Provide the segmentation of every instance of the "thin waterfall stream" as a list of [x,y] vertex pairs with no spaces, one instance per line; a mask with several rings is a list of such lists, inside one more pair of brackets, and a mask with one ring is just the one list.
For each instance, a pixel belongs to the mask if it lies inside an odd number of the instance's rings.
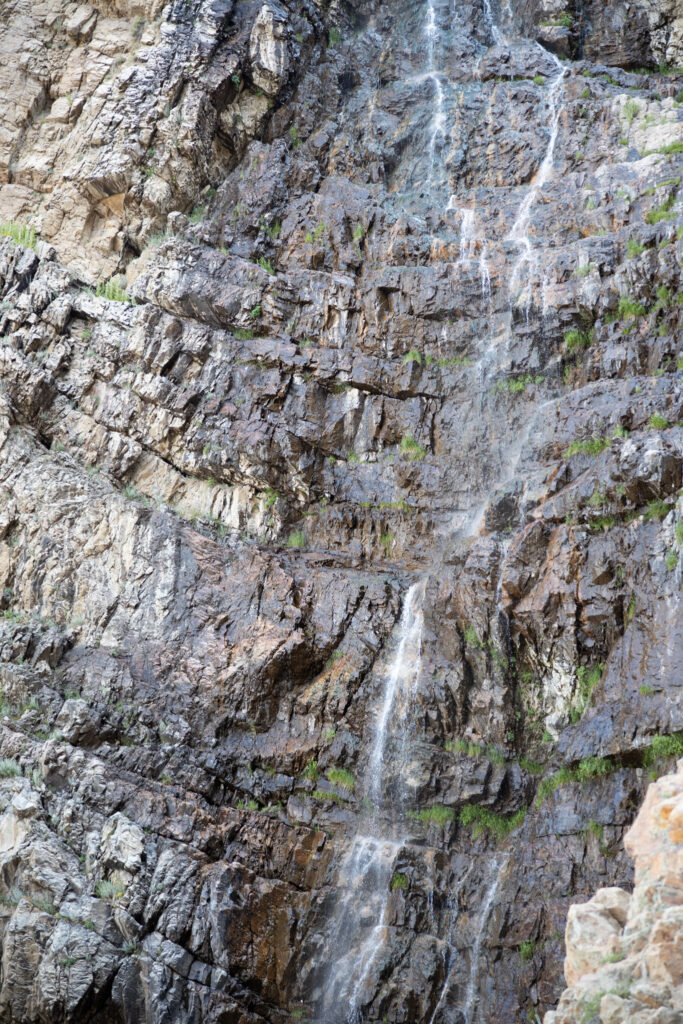
[[[388,930],[392,927],[390,900],[397,862],[413,840],[414,791],[406,772],[416,734],[414,706],[422,669],[426,591],[429,582],[439,571],[438,563],[409,587],[405,595],[400,621],[394,637],[395,653],[383,679],[369,744],[370,753],[360,787],[365,796],[365,810],[337,873],[338,893],[327,942],[331,962],[317,991],[317,1021],[323,1024],[363,1024],[366,1006],[373,999],[386,954]],[[453,942],[453,932],[458,916],[458,890],[447,903],[447,935],[443,952],[444,978],[426,1024],[480,1024],[477,1000],[477,981],[482,948],[508,858],[503,854],[492,857],[479,914],[470,915],[472,933],[465,990],[456,994],[459,1010],[449,1003],[459,957]],[[535,256],[528,234],[531,214],[541,188],[551,178],[561,112],[559,96],[566,69],[554,58],[558,70],[549,87],[547,105],[549,112],[549,139],[539,171],[521,203],[508,237],[521,250],[512,272],[508,289],[512,316],[512,297],[526,264],[530,289]],[[553,404],[553,399],[543,403],[507,447],[501,470],[485,493],[477,495],[468,510],[455,514],[443,539],[442,558],[454,542],[460,543],[479,534],[491,495],[514,478],[537,415]],[[424,19],[425,71],[413,81],[428,80],[433,84],[431,116],[427,123],[430,183],[434,177],[438,152],[447,132],[442,73],[436,68],[435,43],[440,30],[434,0],[427,0]],[[477,230],[477,217],[473,206],[458,206],[453,195],[444,210],[460,212],[459,266],[477,265],[484,311],[491,311],[492,292],[485,234]],[[490,337],[481,337],[473,378],[483,381],[494,353]],[[510,44],[496,23],[489,0],[484,0],[484,13],[495,45]],[[432,889],[428,911],[429,926],[436,928]],[[496,600],[497,615],[505,614],[500,610],[500,580]],[[475,866],[471,865],[460,880],[461,887]]]

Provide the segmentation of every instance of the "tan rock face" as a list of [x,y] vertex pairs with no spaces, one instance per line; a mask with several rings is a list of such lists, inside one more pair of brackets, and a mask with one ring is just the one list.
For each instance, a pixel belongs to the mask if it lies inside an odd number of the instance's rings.
[[683,834],[679,825],[683,819],[683,761],[679,761],[677,774],[666,775],[650,785],[642,808],[624,840],[625,847],[635,861],[635,886],[632,896],[617,887],[600,890],[589,902],[570,907],[565,937],[566,945],[565,975],[569,988],[563,993],[556,1011],[545,1015],[545,1024],[578,1024],[594,1018],[604,1024],[677,1024],[683,1017]]
[[585,904],[572,905],[569,910],[565,936],[566,956],[564,967],[565,977],[568,985],[575,985],[583,975],[595,971],[603,962],[606,956],[618,951],[630,901],[630,895],[619,888],[602,889]]

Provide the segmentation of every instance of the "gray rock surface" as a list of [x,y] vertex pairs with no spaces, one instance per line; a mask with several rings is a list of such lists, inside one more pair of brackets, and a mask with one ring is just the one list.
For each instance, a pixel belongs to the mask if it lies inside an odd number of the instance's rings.
[[[423,0],[377,4],[211,0],[76,2],[6,0],[0,33],[0,141],[0,1020],[10,1022],[251,1024],[317,1018],[325,971],[335,956],[328,927],[344,894],[338,870],[367,811],[366,779],[377,715],[409,586],[424,576],[424,625],[410,736],[411,830],[390,864],[382,954],[363,986],[362,1019],[400,1024],[509,1024],[586,1011],[562,997],[563,934],[570,907],[601,889],[631,890],[634,868],[620,846],[654,774],[665,772],[683,745],[681,580],[683,431],[682,257],[683,24],[672,0],[594,3],[433,4],[435,34]],[[626,1019],[614,992],[598,1007],[604,1023]],[[353,913],[362,924],[378,923],[362,892]],[[679,941],[673,912],[662,925]]]

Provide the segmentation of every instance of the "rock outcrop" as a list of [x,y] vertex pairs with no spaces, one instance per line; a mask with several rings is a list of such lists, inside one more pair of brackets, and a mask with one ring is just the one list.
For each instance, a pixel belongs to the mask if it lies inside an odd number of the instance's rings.
[[624,839],[626,850],[635,861],[635,884],[632,895],[617,887],[600,890],[590,901],[569,908],[566,936],[565,976],[569,987],[562,995],[557,1010],[546,1015],[544,1024],[586,1024],[594,1020],[606,1024],[679,1024],[683,1017],[683,760],[676,774],[663,776],[649,787],[643,806]]
[[[649,773],[665,772],[683,752],[683,562],[683,56],[679,5],[669,2],[410,0],[317,3],[312,0],[139,0],[4,0],[0,33],[0,634],[0,1022],[68,1024],[277,1022],[320,1015],[340,905],[377,944],[357,992],[362,1019],[400,1024],[517,1024],[554,1010],[562,989],[562,937],[571,904],[601,888],[612,894],[591,908],[603,945],[618,944],[633,867],[620,844],[645,796]],[[419,583],[419,643],[413,636],[408,707],[389,740],[398,769],[379,799],[371,787],[374,738],[411,588]],[[376,902],[341,869],[371,816],[384,830]],[[596,962],[583,940],[575,971]]]

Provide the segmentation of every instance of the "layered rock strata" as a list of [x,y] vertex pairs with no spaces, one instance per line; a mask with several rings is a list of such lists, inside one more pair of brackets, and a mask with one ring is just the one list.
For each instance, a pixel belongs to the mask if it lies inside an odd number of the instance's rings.
[[[317,1015],[336,911],[345,895],[339,868],[366,815],[372,740],[410,586],[423,579],[421,658],[413,693],[406,836],[392,856],[379,955],[360,996],[365,1021],[503,1024],[539,1018],[558,1003],[568,907],[600,888],[631,888],[633,867],[621,848],[650,780],[682,753],[683,333],[681,316],[683,93],[680,14],[675,4],[385,2],[381,4],[181,0],[159,3],[6,0],[2,7],[0,145],[0,680],[0,1020],[24,1022],[277,1022]],[[378,925],[360,892],[357,919]]]

